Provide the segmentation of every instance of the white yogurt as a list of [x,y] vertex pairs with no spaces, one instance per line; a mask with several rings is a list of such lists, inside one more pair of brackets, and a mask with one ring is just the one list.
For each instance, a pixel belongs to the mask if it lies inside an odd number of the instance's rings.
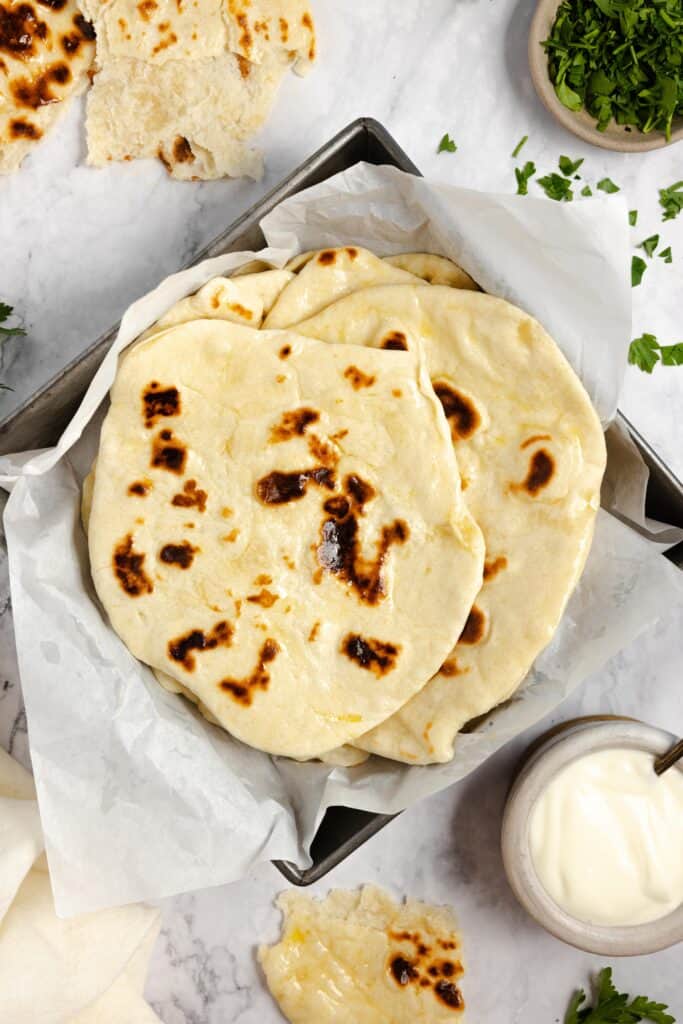
[[622,926],[642,924],[663,917],[683,903],[683,772],[675,766],[658,777],[653,770],[653,755],[641,750],[620,748],[590,753],[565,766],[551,781],[532,807],[530,822],[530,853],[540,881],[555,902],[574,918],[597,925]]

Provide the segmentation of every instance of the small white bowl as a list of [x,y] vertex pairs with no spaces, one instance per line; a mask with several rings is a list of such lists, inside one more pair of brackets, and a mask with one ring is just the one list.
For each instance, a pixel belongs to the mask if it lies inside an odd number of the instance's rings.
[[[589,753],[612,748],[637,748],[660,756],[676,742],[676,737],[666,731],[629,719],[594,717],[575,720],[551,731],[535,744],[512,786],[505,808],[502,826],[502,856],[507,877],[518,900],[531,916],[549,932],[571,945],[589,952],[612,956],[626,956],[652,953],[683,941],[683,904],[667,915],[654,921],[634,926],[603,926],[586,923],[571,916],[552,899],[539,880],[530,851],[530,821],[532,809],[537,799],[553,777],[569,763]],[[682,771],[683,767],[680,761],[671,771]]]

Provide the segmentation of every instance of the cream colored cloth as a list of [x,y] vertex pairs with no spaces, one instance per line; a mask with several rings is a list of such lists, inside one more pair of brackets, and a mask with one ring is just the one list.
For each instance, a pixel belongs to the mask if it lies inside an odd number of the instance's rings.
[[60,920],[55,914],[35,793],[31,776],[0,748],[0,1021],[13,1024],[158,1024],[159,1019],[142,997],[147,964],[159,930],[160,914],[156,909],[136,905]]

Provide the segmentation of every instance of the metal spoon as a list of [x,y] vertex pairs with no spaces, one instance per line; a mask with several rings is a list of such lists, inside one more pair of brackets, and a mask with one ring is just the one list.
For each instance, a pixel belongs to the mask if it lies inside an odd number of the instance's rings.
[[667,770],[683,757],[683,739],[680,739],[666,752],[654,760],[654,768],[655,772],[658,776]]

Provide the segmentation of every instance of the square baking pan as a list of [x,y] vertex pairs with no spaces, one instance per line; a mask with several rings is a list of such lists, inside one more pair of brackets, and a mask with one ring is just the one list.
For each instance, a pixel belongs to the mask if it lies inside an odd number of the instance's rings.
[[[195,257],[192,264],[227,252],[262,248],[266,244],[260,226],[261,219],[284,199],[362,161],[374,164],[391,165],[416,175],[421,173],[381,124],[372,119],[361,118],[353,122],[313,155]],[[0,424],[0,454],[53,446],[78,406],[86,389],[119,330],[117,324]],[[343,807],[331,807],[325,814],[311,846],[312,865],[305,870],[282,860],[273,863],[291,883],[307,886],[323,876],[388,823],[394,816],[364,812]],[[648,466],[650,473],[647,496],[647,514],[653,518],[683,528],[683,485],[628,421],[618,413],[621,424],[626,427]],[[666,553],[676,564],[683,568],[683,546],[683,542]]]

